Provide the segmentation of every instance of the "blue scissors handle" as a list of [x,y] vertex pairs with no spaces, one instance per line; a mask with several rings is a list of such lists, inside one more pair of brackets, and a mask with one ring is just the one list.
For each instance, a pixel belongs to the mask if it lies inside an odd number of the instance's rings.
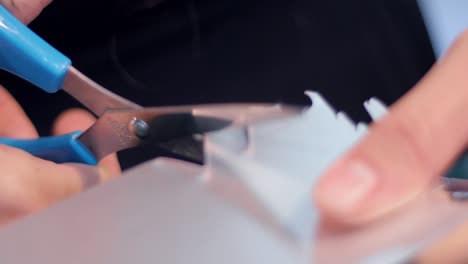
[[[54,93],[61,89],[64,80],[68,70],[71,65],[71,60],[50,45],[27,27],[14,16],[2,5],[0,5],[0,68],[29,82],[49,93]],[[53,137],[45,137],[37,139],[26,139],[0,138],[0,143],[21,149],[35,156],[58,163],[71,162],[85,163],[91,165],[98,164],[95,156],[78,140],[78,136],[83,132],[78,131],[66,135]]]
[[90,165],[96,165],[98,162],[96,158],[78,139],[82,132],[83,131],[77,131],[71,133],[59,136],[44,137],[37,139],[22,139],[0,138],[0,144],[2,144],[21,149],[37,157],[58,163],[82,163]]
[[4,6],[0,5],[0,68],[22,78],[49,93],[53,93],[60,90],[68,69],[71,65],[71,60],[50,45],[31,30],[8,11]]

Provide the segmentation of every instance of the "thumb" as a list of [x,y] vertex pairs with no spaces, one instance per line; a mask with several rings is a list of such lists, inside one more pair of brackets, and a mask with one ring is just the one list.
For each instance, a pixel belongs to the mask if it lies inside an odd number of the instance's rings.
[[51,0],[1,0],[0,2],[16,17],[23,23],[28,24],[34,19],[38,16],[45,7],[53,1]]
[[315,195],[316,202],[325,219],[333,219],[339,223],[350,224],[358,224],[375,219],[393,210],[427,189],[436,179],[444,174],[464,150],[468,142],[468,123],[465,118],[468,111],[468,33],[463,33],[444,58],[435,65],[422,81],[389,109],[389,113],[371,126],[366,137],[325,173],[317,185]]
[[47,207],[54,203],[67,198],[85,190],[90,187],[105,181],[109,178],[107,172],[96,167],[77,164],[56,164],[52,162],[35,157],[19,149],[6,146],[0,146],[0,158],[2,169],[2,173],[0,176],[0,225],[22,216]]

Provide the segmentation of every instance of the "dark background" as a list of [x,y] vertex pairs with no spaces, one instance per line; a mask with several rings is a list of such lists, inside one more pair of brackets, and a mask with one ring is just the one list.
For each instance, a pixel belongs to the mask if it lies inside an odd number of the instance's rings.
[[[30,26],[38,34],[72,59],[74,66],[107,88],[144,106],[154,106],[174,104],[223,102],[265,102],[310,104],[304,90],[317,90],[336,108],[345,111],[355,120],[370,120],[361,104],[374,95],[390,105],[417,82],[436,61],[416,1],[404,0],[323,1],[305,0],[166,0],[158,5],[159,0],[55,0]],[[0,80],[15,96],[37,126],[41,135],[49,135],[52,120],[63,110],[80,105],[64,93],[49,95],[3,72]],[[144,148],[122,151],[119,155],[124,168],[154,157],[167,154],[153,148]]]

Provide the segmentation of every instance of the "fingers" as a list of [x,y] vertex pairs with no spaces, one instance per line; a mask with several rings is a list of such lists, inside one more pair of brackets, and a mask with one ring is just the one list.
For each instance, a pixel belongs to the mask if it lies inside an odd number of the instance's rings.
[[70,164],[59,165],[48,161],[37,158],[19,149],[6,146],[0,146],[0,159],[2,163],[2,172],[0,175],[0,224],[6,223],[12,220],[49,206],[54,203],[60,201],[84,190],[109,178],[106,171],[96,167],[77,164],[70,165]]
[[36,191],[35,196],[37,199],[39,206],[45,206],[57,201],[59,201],[78,193],[98,184],[105,182],[111,178],[111,176],[108,171],[98,167],[89,166],[82,164],[66,164],[58,165],[42,160],[38,160],[35,167],[40,170],[41,173],[36,174],[37,179],[32,182],[36,182],[36,188],[32,189],[32,192]]
[[[107,181],[120,173],[120,167],[116,155],[111,155],[102,161],[97,167],[80,164],[58,164],[32,156],[28,153],[16,148],[0,145],[0,159],[2,170],[0,177],[0,226],[20,217],[49,206],[54,203],[62,200],[81,192],[86,189],[97,184]],[[59,135],[78,130],[85,130],[95,121],[94,117],[86,111],[78,109],[73,109],[65,112],[57,118],[53,128],[53,134]],[[5,99],[2,105],[11,114],[22,109],[4,95],[2,90],[0,97]],[[0,122],[4,117],[9,115],[0,115]]]
[[468,33],[464,33],[441,61],[436,64],[421,82],[390,108],[389,114],[371,126],[367,136],[331,168],[319,181],[315,194],[316,201],[324,216],[346,224],[358,224],[372,220],[394,209],[425,190],[435,180],[446,172],[466,146],[468,139],[468,124],[466,120],[468,111]]
[[[78,109],[71,109],[61,114],[56,120],[53,127],[53,135],[59,135],[66,134],[74,131],[81,130],[85,130],[89,127],[95,122],[95,118],[89,113],[84,110]],[[112,176],[118,175],[122,172],[119,164],[118,159],[116,154],[112,154],[101,160],[99,167],[103,170],[107,171],[105,175]]]
[[52,0],[1,0],[1,3],[16,17],[25,24],[29,24],[33,19],[37,17],[46,6],[52,2]]
[[0,137],[28,138],[36,138],[38,135],[36,130],[22,108],[6,89],[0,86]]

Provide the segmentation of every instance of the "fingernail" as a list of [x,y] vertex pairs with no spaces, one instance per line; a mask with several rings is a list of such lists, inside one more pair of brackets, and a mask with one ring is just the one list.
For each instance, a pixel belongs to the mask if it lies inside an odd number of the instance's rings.
[[344,162],[340,162],[333,166],[323,177],[317,188],[317,193],[316,195],[321,207],[326,210],[338,215],[342,215],[352,213],[354,209],[360,206],[368,197],[375,187],[377,180],[377,175],[369,166],[362,162],[358,161],[346,161]]
[[98,166],[100,177],[100,181],[103,182],[104,182],[110,179],[111,177],[110,171],[107,167],[100,165]]

